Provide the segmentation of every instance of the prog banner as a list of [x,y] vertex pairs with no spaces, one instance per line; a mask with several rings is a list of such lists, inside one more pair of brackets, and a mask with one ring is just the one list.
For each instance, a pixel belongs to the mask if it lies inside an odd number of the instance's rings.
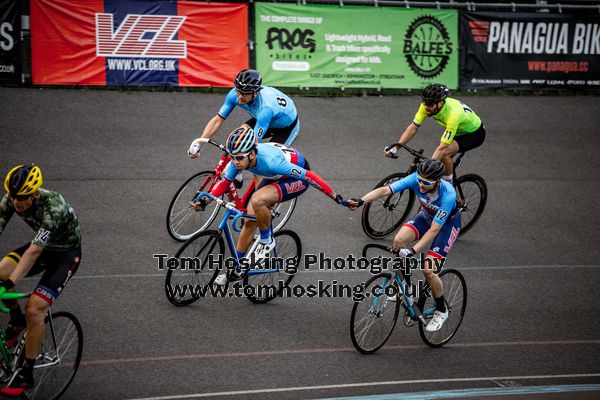
[[421,88],[432,82],[441,82],[455,89],[458,83],[458,15],[456,10],[429,10],[350,6],[310,5],[290,5],[263,3],[256,3],[256,53],[257,69],[264,75],[264,81],[270,85],[300,87],[393,88]]
[[591,88],[596,89],[600,87],[600,17],[589,15],[510,13],[466,12],[461,14],[461,43],[463,48],[460,79],[462,88],[510,88],[514,89],[573,88]]
[[247,4],[206,3],[191,1],[87,0],[31,0],[32,74],[33,84],[42,84],[138,86],[229,86],[238,71],[248,66],[247,31]]
[[20,15],[17,0],[0,0],[0,83],[20,83],[20,49],[19,45],[20,31]]

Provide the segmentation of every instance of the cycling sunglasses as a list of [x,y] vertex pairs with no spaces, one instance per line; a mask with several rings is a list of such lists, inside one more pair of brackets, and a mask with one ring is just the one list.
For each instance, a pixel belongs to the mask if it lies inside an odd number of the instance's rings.
[[9,195],[11,199],[18,201],[24,201],[28,200],[33,196],[29,195],[20,195],[12,196],[14,195]]
[[247,154],[237,155],[233,155],[231,156],[233,160],[238,161],[242,161],[251,153],[245,153]]
[[417,180],[420,185],[425,186],[432,186],[438,181],[430,181],[423,178],[419,176],[417,176]]

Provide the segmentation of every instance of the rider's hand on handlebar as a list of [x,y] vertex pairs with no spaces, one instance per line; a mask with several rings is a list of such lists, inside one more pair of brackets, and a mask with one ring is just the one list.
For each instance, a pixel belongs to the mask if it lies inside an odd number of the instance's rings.
[[203,197],[197,202],[190,203],[195,209],[195,211],[204,211],[206,207],[211,201],[211,199],[207,197]]
[[393,146],[391,147],[385,147],[384,150],[384,155],[387,157],[392,158],[396,158],[397,156],[398,151],[397,147]]
[[0,287],[4,287],[7,291],[8,290],[12,289],[15,285],[15,284],[12,280],[8,279],[4,280],[0,280]]
[[187,152],[188,156],[193,159],[198,157],[198,154],[201,148],[202,144],[195,141],[190,145],[190,147]]
[[414,249],[415,248],[408,248],[410,249],[404,248],[399,250],[398,255],[402,257],[409,257],[415,254],[416,253]]

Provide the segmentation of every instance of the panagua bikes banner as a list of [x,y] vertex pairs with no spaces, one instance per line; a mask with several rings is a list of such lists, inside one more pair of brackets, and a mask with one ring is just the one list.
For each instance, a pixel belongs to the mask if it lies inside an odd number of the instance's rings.
[[306,5],[290,5],[263,3],[256,3],[256,51],[257,69],[263,74],[265,82],[274,86],[303,87],[388,88],[421,88],[432,82],[441,82],[455,89],[458,84],[458,15],[456,10],[427,10],[352,6]]
[[461,13],[461,40],[463,49],[461,63],[461,88],[511,88],[515,89],[572,88],[589,88],[598,89],[600,85],[600,17],[593,15],[471,12]]
[[20,62],[20,20],[19,5],[17,0],[0,0],[0,83],[21,83],[20,71],[21,67]]
[[186,1],[82,0],[74,2],[67,0],[31,0],[32,74],[33,84],[62,84],[130,86],[229,86],[238,71],[248,66],[247,36],[247,4],[210,3]]

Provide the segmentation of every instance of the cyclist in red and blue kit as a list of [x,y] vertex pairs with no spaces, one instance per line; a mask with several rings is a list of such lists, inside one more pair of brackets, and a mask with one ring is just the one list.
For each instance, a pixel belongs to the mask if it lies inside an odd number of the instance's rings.
[[[244,257],[247,250],[253,239],[257,224],[260,230],[260,241],[255,256],[258,261],[271,253],[275,247],[275,241],[271,235],[270,222],[271,215],[269,206],[297,197],[306,191],[310,185],[316,188],[343,206],[348,206],[348,202],[334,192],[332,188],[318,175],[310,169],[308,162],[300,152],[291,147],[276,143],[258,143],[258,139],[253,129],[249,126],[244,124],[229,135],[226,146],[233,160],[226,169],[224,175],[224,180],[218,183],[211,192],[212,196],[219,197],[226,192],[234,178],[240,171],[247,170],[255,175],[256,190],[250,199],[247,213],[256,215],[256,221],[246,220],[240,234],[236,248],[239,258]],[[221,274],[214,282],[219,285],[224,285],[227,281],[227,274]],[[197,204],[198,208],[202,209],[211,201],[207,198],[203,198]],[[229,280],[240,278],[234,275],[235,271],[230,271]]]
[[[404,224],[394,239],[394,248],[399,249],[399,254],[404,257],[410,257],[416,253],[428,250],[427,256],[432,262],[422,264],[423,272],[427,281],[431,286],[436,305],[436,310],[432,319],[425,328],[430,332],[439,330],[448,317],[448,313],[444,300],[443,284],[440,278],[435,274],[433,258],[442,259],[447,255],[459,234],[461,226],[461,220],[456,201],[456,193],[451,183],[442,179],[445,172],[444,164],[438,160],[426,160],[420,163],[416,172],[390,185],[375,189],[364,196],[359,200],[349,199],[349,208],[354,209],[366,202],[370,202],[379,198],[408,189],[415,193],[421,205],[421,210]],[[409,243],[417,241],[413,246],[409,248]]]

